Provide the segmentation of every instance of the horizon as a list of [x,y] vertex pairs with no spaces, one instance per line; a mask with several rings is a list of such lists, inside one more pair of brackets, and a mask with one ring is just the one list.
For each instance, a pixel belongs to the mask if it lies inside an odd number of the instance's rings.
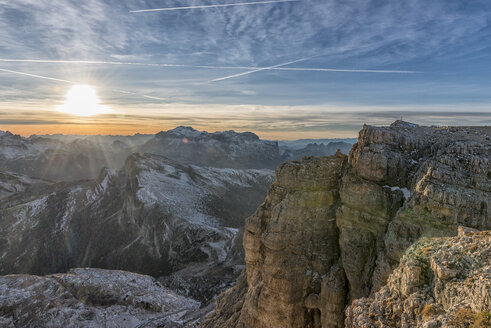
[[258,1],[193,0],[184,4],[177,0],[160,3],[148,0],[138,1],[91,0],[83,3],[24,0],[12,2],[0,0],[0,130],[8,130],[20,135],[70,133],[87,135],[153,133],[181,125],[190,125],[200,130],[229,130],[252,131],[263,138],[283,139],[354,137],[363,124],[382,126],[401,118],[422,125],[462,126],[491,125],[491,2],[482,0],[469,2],[437,0],[429,4],[422,0],[400,3],[381,1],[290,0]]
[[315,140],[321,140],[326,139],[336,141],[334,140],[357,139],[359,136],[347,137],[341,137],[319,138],[275,139],[271,139],[263,138],[255,132],[251,131],[225,130],[208,131],[204,130],[198,130],[191,126],[180,126],[176,126],[167,130],[161,130],[156,132],[148,133],[142,133],[138,132],[130,134],[102,134],[98,133],[94,134],[71,134],[59,133],[37,134],[25,134],[15,133],[15,131],[8,130],[0,130],[0,132],[8,132],[14,135],[18,135],[24,138],[51,136],[74,137],[98,137],[96,136],[105,137],[133,137],[138,135],[145,136],[152,136],[157,134],[161,132],[165,132],[176,129],[181,127],[190,128],[200,132],[206,132],[211,134],[215,133],[226,132],[231,131],[237,133],[253,133],[263,140],[278,141],[292,141]]
[[[260,135],[253,131],[227,130],[218,130],[214,131],[198,130],[191,126],[176,126],[167,130],[162,130],[150,133],[142,133],[138,132],[131,134],[67,134],[63,133],[41,134],[21,134],[8,130],[0,130],[0,132],[9,132],[15,135],[19,135],[24,138],[37,137],[52,136],[75,137],[100,136],[101,137],[133,137],[138,135],[145,136],[152,136],[162,132],[167,132],[179,128],[190,128],[196,131],[209,133],[211,134],[216,133],[229,132],[229,131],[237,133],[253,133],[263,140],[278,141],[296,141],[313,140],[313,141],[326,139],[334,141],[338,140],[353,139],[358,139],[358,135],[354,136],[339,137],[313,138],[274,139],[262,138]],[[490,127],[485,125],[469,125],[471,126],[460,125],[459,127],[463,128],[480,127]],[[451,127],[446,125],[433,125],[431,127],[442,128]],[[402,121],[411,124],[415,124],[414,122]],[[398,122],[403,120],[397,120],[392,123]],[[382,127],[385,125],[379,125]],[[418,126],[424,126],[423,124]],[[360,132],[358,130],[357,134]]]

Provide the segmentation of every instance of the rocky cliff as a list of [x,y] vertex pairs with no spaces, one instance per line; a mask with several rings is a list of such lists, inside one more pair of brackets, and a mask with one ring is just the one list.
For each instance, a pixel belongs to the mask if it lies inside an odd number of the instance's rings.
[[459,228],[458,237],[430,238],[423,238],[408,249],[399,265],[389,277],[388,283],[370,298],[362,298],[354,301],[346,310],[346,326],[353,327],[491,327],[491,231],[478,232],[472,229]]
[[[301,161],[283,164],[276,170],[276,179],[261,207],[246,222],[244,237],[247,270],[246,275],[235,287],[218,298],[216,311],[202,323],[202,327],[345,327],[344,309],[356,300],[374,295],[387,283],[389,276],[398,265],[405,250],[421,237],[455,236],[459,225],[482,230],[491,230],[490,209],[491,189],[490,160],[491,128],[452,128],[424,127],[398,120],[389,127],[364,126],[348,157],[339,153],[334,156],[321,158],[305,158]],[[355,326],[354,319],[348,322],[347,326]]]

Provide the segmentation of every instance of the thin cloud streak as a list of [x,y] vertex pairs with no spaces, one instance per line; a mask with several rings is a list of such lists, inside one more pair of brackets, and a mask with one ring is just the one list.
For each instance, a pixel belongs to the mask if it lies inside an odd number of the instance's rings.
[[410,74],[421,73],[423,72],[404,70],[380,70],[358,69],[319,68],[313,68],[269,67],[232,66],[199,65],[172,64],[152,63],[123,62],[113,61],[99,61],[77,60],[49,60],[27,59],[4,59],[0,58],[0,62],[29,63],[36,63],[40,64],[44,63],[51,64],[100,65],[117,65],[138,66],[161,67],[190,68],[213,69],[235,69],[258,70],[268,70],[291,71],[304,71],[333,72],[364,73],[403,73]]
[[35,78],[48,80],[65,83],[74,84],[79,84],[76,82],[70,81],[62,79],[55,78],[39,75],[28,73],[10,70],[6,69],[1,69],[0,67],[0,72],[4,72],[12,74],[21,75]]
[[271,0],[269,1],[261,1],[241,3],[219,4],[208,5],[192,6],[181,7],[161,8],[150,9],[136,10],[130,11],[130,13],[143,13],[147,12],[168,11],[182,10],[195,9],[200,9],[220,7],[244,6],[249,5],[256,5],[265,4],[278,3],[293,2],[297,2],[300,0]]
[[[45,76],[34,74],[17,71],[10,70],[6,69],[1,69],[0,67],[0,72],[2,72],[19,75],[35,78],[47,80],[56,82],[60,82],[70,84],[82,84],[84,83],[61,79]],[[110,91],[118,92],[119,93],[137,96],[142,97],[147,99],[160,100],[166,101],[169,99],[164,98],[147,95],[129,91],[111,89]]]
[[419,71],[399,70],[376,70],[354,69],[347,69],[325,68],[286,68],[278,67],[276,68],[270,68],[270,70],[293,71],[309,71],[332,72],[336,72],[359,73],[386,73],[407,74],[417,74],[424,73]]
[[210,81],[211,82],[216,82],[225,80],[233,78],[251,74],[262,71],[277,68],[288,65],[307,60],[313,58],[312,55],[311,57],[307,57],[288,62],[268,67],[261,68],[250,71],[245,72],[227,76],[215,79]]
[[155,96],[145,95],[138,93],[130,91],[124,90],[113,90],[111,91],[117,92],[123,94],[136,96],[154,100],[169,101],[169,99],[167,98],[157,97]]

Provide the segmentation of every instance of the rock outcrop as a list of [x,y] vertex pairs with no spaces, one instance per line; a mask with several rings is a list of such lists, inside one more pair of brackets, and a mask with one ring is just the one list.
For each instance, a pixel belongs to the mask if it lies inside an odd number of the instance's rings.
[[466,231],[461,227],[458,237],[434,238],[424,238],[409,248],[401,260],[399,265],[390,276],[386,285],[371,298],[362,298],[354,301],[346,310],[346,327],[353,327],[468,327],[491,327],[491,232]]
[[[331,157],[317,158],[305,158],[300,162],[288,162],[276,170],[276,178],[262,206],[246,222],[244,237],[247,271],[247,284],[242,282],[218,299],[215,313],[202,323],[202,327],[253,327],[262,328],[285,327],[344,327],[344,308],[356,300],[373,295],[381,289],[409,246],[422,237],[455,236],[460,225],[482,230],[491,230],[490,210],[491,190],[490,164],[491,129],[487,127],[459,128],[424,127],[398,120],[389,127],[364,126],[348,157],[339,153]],[[225,299],[236,300],[236,304],[243,304],[241,308],[233,310]]]
[[191,327],[192,314],[198,312],[199,303],[191,299],[178,295],[162,286],[152,277],[121,271],[115,271],[96,269],[72,269],[66,274],[57,274],[43,277],[26,275],[9,275],[0,277],[0,327],[126,327],[130,328],[139,327]]

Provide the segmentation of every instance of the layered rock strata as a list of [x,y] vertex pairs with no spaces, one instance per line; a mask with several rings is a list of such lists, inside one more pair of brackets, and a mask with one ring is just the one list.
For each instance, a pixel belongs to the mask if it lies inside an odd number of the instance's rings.
[[[453,128],[423,127],[398,120],[389,127],[364,126],[348,157],[339,153],[334,156],[319,158],[305,158],[301,161],[283,164],[276,170],[276,180],[261,207],[246,222],[244,237],[247,271],[247,284],[242,282],[219,298],[215,313],[202,323],[202,327],[344,327],[344,309],[355,300],[373,295],[385,285],[390,274],[397,266],[406,249],[421,237],[454,236],[460,225],[482,230],[491,229],[490,210],[491,189],[490,158],[491,128]],[[224,299],[235,300],[237,304],[244,304],[239,308]]]

